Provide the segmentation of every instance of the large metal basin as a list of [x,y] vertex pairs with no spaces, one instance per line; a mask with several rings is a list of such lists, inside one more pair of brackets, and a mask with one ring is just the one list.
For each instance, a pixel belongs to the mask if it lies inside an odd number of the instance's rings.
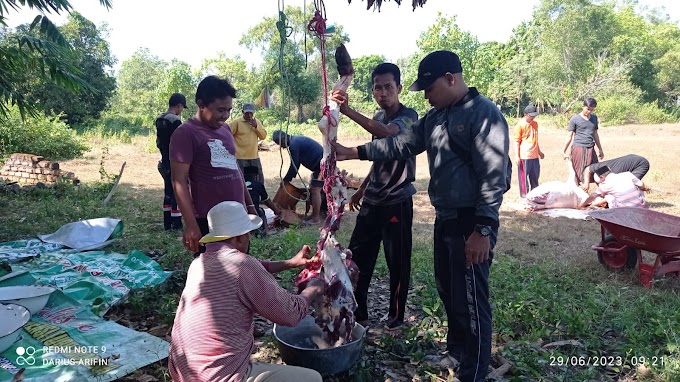
[[0,353],[5,351],[11,347],[19,339],[21,332],[21,328],[30,321],[31,317],[30,311],[22,306],[14,304],[0,304]]
[[273,334],[282,360],[289,365],[304,367],[315,370],[324,376],[335,375],[348,370],[359,360],[367,329],[356,323],[352,333],[354,341],[334,348],[318,349],[312,340],[312,336],[321,336],[323,332],[311,316],[306,316],[296,327],[289,327],[274,325]]
[[49,286],[27,285],[25,286],[14,286],[0,287],[0,303],[21,305],[30,311],[31,315],[35,315],[43,309],[47,303],[50,296],[56,289]]

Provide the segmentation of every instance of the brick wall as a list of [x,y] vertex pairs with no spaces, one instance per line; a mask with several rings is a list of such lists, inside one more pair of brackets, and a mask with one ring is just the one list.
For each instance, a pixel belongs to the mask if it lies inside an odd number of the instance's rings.
[[75,184],[80,183],[73,173],[61,170],[58,162],[50,161],[40,156],[29,154],[15,153],[5,160],[4,165],[0,173],[0,177],[11,182],[15,181],[21,184],[30,185],[35,185],[39,183],[48,184],[52,184],[58,182],[71,182]]

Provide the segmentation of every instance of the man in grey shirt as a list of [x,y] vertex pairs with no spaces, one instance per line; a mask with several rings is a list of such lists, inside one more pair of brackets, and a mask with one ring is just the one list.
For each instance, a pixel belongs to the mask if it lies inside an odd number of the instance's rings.
[[491,353],[492,318],[489,297],[488,277],[499,225],[499,209],[507,187],[506,170],[508,165],[509,133],[507,122],[496,106],[473,87],[468,88],[464,81],[459,57],[451,51],[436,51],[426,56],[419,64],[417,79],[408,90],[423,91],[433,108],[409,129],[404,129],[395,135],[357,147],[349,148],[336,144],[337,159],[388,160],[410,157],[427,151],[430,174],[429,195],[436,212],[434,232],[434,267],[437,289],[447,312],[448,324],[447,348],[449,356],[461,361],[456,377],[464,382],[485,380]]
[[[397,160],[375,161],[363,183],[350,200],[350,210],[360,209],[349,246],[360,272],[355,295],[358,306],[354,313],[356,321],[363,325],[368,324],[368,315],[367,299],[370,283],[382,241],[390,276],[390,298],[387,327],[391,329],[403,324],[408,290],[410,283],[413,207],[412,196],[416,191],[412,183],[415,179],[415,157]],[[414,109],[406,107],[399,102],[399,95],[402,89],[400,69],[393,63],[382,63],[374,68],[371,75],[373,95],[381,110],[377,112],[373,119],[368,118],[348,106],[347,93],[341,90],[334,90],[331,98],[340,105],[340,111],[372,134],[373,140],[388,137],[410,127],[419,117]]]

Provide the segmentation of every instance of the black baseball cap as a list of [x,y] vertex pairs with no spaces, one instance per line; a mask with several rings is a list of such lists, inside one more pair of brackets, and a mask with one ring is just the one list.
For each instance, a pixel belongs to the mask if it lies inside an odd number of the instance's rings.
[[186,102],[186,98],[183,94],[179,93],[173,93],[170,98],[169,101],[169,106],[172,107],[181,104],[186,108],[187,106]]
[[287,145],[290,140],[290,136],[288,134],[281,130],[277,130],[272,133],[272,140],[277,144],[281,145],[281,143],[285,141]]
[[409,86],[408,90],[413,91],[418,91],[425,90],[431,86],[438,78],[448,73],[462,73],[462,65],[458,55],[453,52],[445,50],[441,50],[430,53],[420,61],[418,69],[418,76],[415,82]]
[[599,168],[594,171],[598,176],[602,176],[605,175],[610,172],[610,170],[607,165],[603,165],[603,166]]
[[524,114],[533,117],[537,116],[539,114],[536,107],[532,104],[531,104],[524,108]]

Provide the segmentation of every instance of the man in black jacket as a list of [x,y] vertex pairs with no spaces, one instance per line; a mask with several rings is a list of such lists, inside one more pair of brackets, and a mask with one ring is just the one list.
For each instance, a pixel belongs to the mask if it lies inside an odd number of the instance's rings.
[[499,226],[499,209],[507,187],[506,170],[508,166],[509,132],[507,122],[496,106],[473,87],[468,88],[463,79],[461,61],[455,53],[448,51],[436,51],[426,56],[419,64],[417,80],[408,88],[413,91],[423,91],[433,108],[410,128],[393,135],[352,149],[336,144],[337,159],[390,160],[410,157],[427,151],[430,174],[429,195],[436,212],[434,232],[434,270],[437,289],[447,311],[448,324],[447,355],[461,362],[455,377],[464,382],[480,382],[486,379],[491,353],[492,318],[489,296],[488,276]]
[[156,144],[161,154],[161,158],[158,164],[158,170],[163,178],[164,182],[164,199],[163,204],[164,230],[177,229],[182,230],[182,216],[177,204],[172,185],[169,154],[170,139],[173,133],[182,123],[179,117],[186,107],[186,99],[184,95],[179,93],[175,93],[170,96],[168,110],[164,113],[157,117],[155,123],[157,134]]

